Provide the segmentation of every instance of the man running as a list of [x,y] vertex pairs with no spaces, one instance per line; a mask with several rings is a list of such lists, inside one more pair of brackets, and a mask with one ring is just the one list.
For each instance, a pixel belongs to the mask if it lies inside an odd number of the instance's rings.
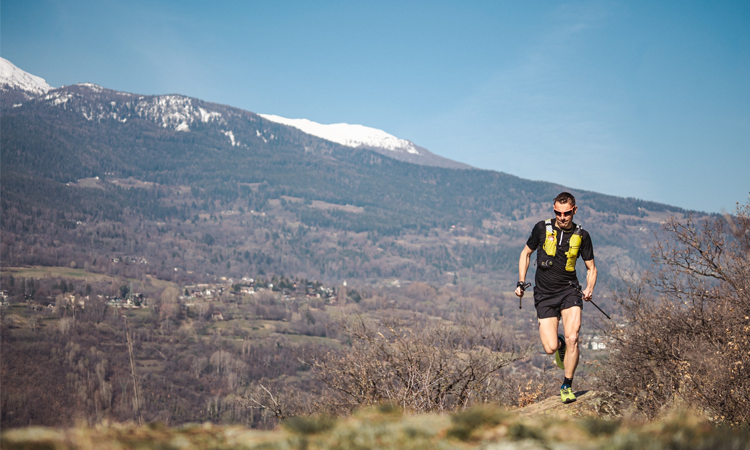
[[[562,192],[554,199],[553,207],[556,218],[538,222],[534,227],[519,260],[519,281],[515,292],[517,296],[523,297],[527,272],[529,267],[531,254],[537,250],[537,266],[534,291],[534,302],[538,318],[540,337],[546,353],[555,355],[557,366],[564,370],[564,378],[561,388],[561,397],[564,404],[576,401],[572,388],[573,377],[579,360],[578,340],[582,314],[583,300],[590,301],[597,278],[597,271],[594,261],[593,247],[589,233],[572,221],[577,209],[574,196],[566,192]],[[580,255],[587,266],[586,287],[582,292],[577,291],[578,282],[575,266]],[[562,317],[564,335],[558,335],[558,326]]]

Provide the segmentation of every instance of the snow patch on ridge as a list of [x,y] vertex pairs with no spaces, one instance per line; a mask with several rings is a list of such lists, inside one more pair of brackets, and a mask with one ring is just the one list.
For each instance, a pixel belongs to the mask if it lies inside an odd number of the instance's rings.
[[221,118],[221,113],[220,113],[213,111],[207,111],[200,107],[198,108],[200,115],[201,120],[204,124],[205,123]]
[[135,105],[136,114],[140,117],[160,123],[163,128],[171,128],[177,131],[190,131],[190,126],[197,122],[204,123],[208,123],[217,122],[221,124],[225,123],[220,112],[213,111],[209,111],[201,107],[196,108],[191,98],[177,95],[167,95],[162,96],[139,98]]
[[371,147],[380,148],[396,152],[408,153],[416,155],[420,154],[415,145],[410,141],[398,138],[382,130],[364,126],[342,123],[325,125],[305,119],[289,119],[274,115],[258,114],[267,120],[296,128],[308,134],[350,147]]
[[85,87],[95,92],[102,92],[103,88],[100,86],[93,83],[87,82],[85,83],[80,83],[76,85],[78,86]]
[[236,141],[234,134],[231,130],[221,130],[222,133],[230,139],[231,144],[233,147],[239,145],[239,142]]
[[54,106],[64,105],[74,97],[68,93],[54,92],[56,93],[49,94],[44,97],[45,100],[49,100]]
[[[62,88],[51,91],[40,99],[52,105],[77,112],[90,121],[114,120],[124,123],[133,118],[139,118],[153,122],[162,127],[188,133],[195,124],[208,124],[214,123],[226,126],[226,121],[220,112],[208,110],[203,107],[195,105],[195,99],[179,95],[147,96],[139,96],[127,93],[112,91],[91,83],[83,83],[75,86],[85,88],[90,92],[84,93],[74,89]],[[235,146],[240,144],[230,136],[230,140]]]

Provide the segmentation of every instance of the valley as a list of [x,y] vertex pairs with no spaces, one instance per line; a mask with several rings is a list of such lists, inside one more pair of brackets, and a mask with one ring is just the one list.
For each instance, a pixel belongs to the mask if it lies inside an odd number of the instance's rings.
[[[640,199],[620,198],[473,168],[441,158],[416,145],[371,128],[366,138],[331,140],[259,114],[180,95],[148,96],[119,92],[89,83],[54,88],[26,76],[24,84],[4,83],[0,124],[2,175],[0,260],[2,264],[2,424],[12,426],[139,421],[178,425],[199,421],[270,428],[286,417],[326,411],[344,415],[401,391],[415,412],[450,410],[459,406],[490,401],[519,408],[556,392],[560,374],[535,344],[537,331],[531,298],[524,298],[522,310],[512,292],[517,278],[518,256],[534,224],[551,216],[551,201],[562,189],[574,192],[581,210],[576,218],[592,234],[599,273],[597,302],[618,320],[622,318],[610,290],[624,277],[635,281],[651,263],[651,246],[667,218],[707,215]],[[340,387],[371,384],[346,368],[365,366],[376,373],[383,368],[371,364],[383,358],[399,370],[429,374],[434,361],[451,361],[443,377],[454,377],[452,383],[435,382],[434,402],[420,403],[409,389],[392,385],[389,391]],[[577,383],[583,388],[596,385],[596,370],[607,346],[594,311],[586,315],[583,358]],[[418,359],[405,358],[405,348],[417,349]],[[396,155],[388,145],[395,141],[406,150]],[[361,129],[343,124],[345,133]]]

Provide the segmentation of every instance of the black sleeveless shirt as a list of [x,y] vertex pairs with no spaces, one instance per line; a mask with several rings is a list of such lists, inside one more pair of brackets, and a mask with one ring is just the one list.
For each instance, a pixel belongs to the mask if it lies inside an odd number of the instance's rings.
[[[552,219],[553,230],[557,231],[556,252],[555,257],[547,257],[554,261],[550,268],[542,268],[537,266],[535,281],[534,293],[543,295],[554,294],[564,290],[570,289],[569,281],[578,282],[576,271],[567,271],[565,268],[567,257],[565,253],[570,249],[570,239],[577,227],[574,222],[569,230],[562,230],[556,226],[556,221]],[[531,249],[537,252],[537,261],[540,261],[540,253],[544,253],[543,246],[546,236],[546,226],[545,221],[540,221],[534,227],[526,244]],[[594,259],[593,247],[590,235],[586,230],[581,230],[581,242],[578,255],[586,262]],[[546,257],[546,253],[541,256]]]

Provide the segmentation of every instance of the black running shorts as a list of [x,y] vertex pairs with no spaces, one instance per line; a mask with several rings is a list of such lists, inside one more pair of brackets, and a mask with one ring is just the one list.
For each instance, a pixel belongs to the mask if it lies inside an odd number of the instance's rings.
[[534,304],[537,311],[537,316],[539,319],[556,317],[560,319],[562,310],[577,306],[583,309],[583,301],[581,295],[574,289],[567,289],[559,293],[548,295],[542,294],[538,294],[535,288],[534,297]]

